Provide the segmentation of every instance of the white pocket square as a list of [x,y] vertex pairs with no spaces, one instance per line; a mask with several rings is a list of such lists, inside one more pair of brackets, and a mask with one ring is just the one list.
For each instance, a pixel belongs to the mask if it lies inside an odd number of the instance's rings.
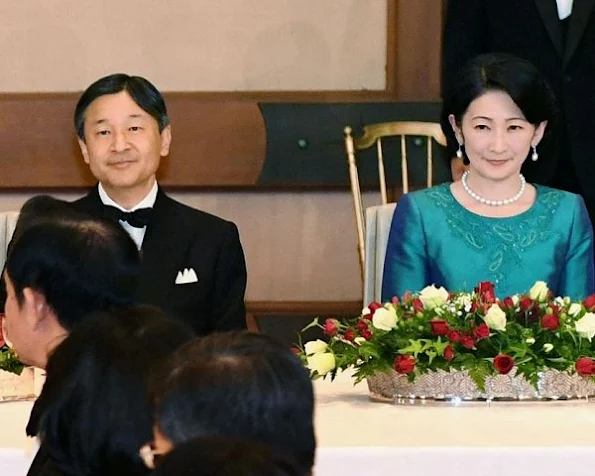
[[179,270],[175,280],[175,284],[187,284],[197,282],[198,280],[197,276],[193,268],[184,268],[183,272]]

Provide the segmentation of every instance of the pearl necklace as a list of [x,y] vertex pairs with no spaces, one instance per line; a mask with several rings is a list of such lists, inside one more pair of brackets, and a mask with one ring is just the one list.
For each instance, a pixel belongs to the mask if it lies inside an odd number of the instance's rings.
[[462,184],[464,189],[471,197],[477,201],[486,205],[493,206],[499,206],[511,204],[519,200],[523,194],[525,190],[526,185],[526,181],[523,175],[519,173],[520,184],[520,188],[516,195],[510,198],[502,200],[493,200],[487,199],[475,193],[469,186],[467,182],[469,172],[465,171],[462,177]]

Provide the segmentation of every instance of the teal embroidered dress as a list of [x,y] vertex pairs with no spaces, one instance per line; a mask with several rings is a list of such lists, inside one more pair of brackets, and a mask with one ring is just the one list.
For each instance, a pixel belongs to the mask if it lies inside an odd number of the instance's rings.
[[556,296],[569,296],[574,299],[581,299],[595,292],[594,270],[593,231],[583,199],[578,195],[546,187],[535,185],[537,193],[535,202],[529,210],[513,217],[495,218],[480,216],[464,208],[454,197],[447,183],[405,195],[399,201],[392,220],[385,261],[382,292],[383,302],[394,296],[401,296],[407,291],[417,292],[428,285],[444,286],[448,291],[471,291],[481,281],[490,281],[495,284],[497,296],[502,298],[517,293],[527,292],[537,280],[545,281]]

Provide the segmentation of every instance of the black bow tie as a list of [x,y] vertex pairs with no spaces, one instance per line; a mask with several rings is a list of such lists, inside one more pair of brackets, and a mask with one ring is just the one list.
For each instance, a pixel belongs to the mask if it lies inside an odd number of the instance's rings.
[[104,212],[105,216],[111,219],[116,220],[124,221],[133,227],[138,228],[143,228],[149,224],[153,212],[153,208],[142,208],[129,212],[123,211],[115,207],[108,205],[104,205]]

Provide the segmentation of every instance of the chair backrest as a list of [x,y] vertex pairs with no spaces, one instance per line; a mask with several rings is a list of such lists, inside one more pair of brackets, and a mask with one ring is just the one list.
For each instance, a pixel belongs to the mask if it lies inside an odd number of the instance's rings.
[[373,301],[381,302],[381,297],[383,274],[388,238],[396,203],[390,203],[383,205],[374,206],[366,208],[366,215],[365,256],[363,305],[367,305]]
[[0,270],[4,269],[4,265],[6,261],[7,249],[9,243],[12,237],[19,215],[19,211],[8,211],[6,212],[0,212]]
[[409,166],[407,156],[407,137],[426,138],[426,166],[427,186],[432,187],[433,171],[433,141],[446,148],[446,140],[439,123],[402,121],[372,124],[363,127],[363,135],[359,137],[353,137],[351,127],[345,127],[345,145],[347,154],[351,187],[356,221],[358,245],[358,253],[363,277],[365,273],[366,241],[365,242],[366,226],[356,155],[356,151],[376,146],[381,204],[388,204],[388,198],[383,147],[382,140],[387,137],[395,136],[400,137],[402,190],[404,194],[409,192]]

